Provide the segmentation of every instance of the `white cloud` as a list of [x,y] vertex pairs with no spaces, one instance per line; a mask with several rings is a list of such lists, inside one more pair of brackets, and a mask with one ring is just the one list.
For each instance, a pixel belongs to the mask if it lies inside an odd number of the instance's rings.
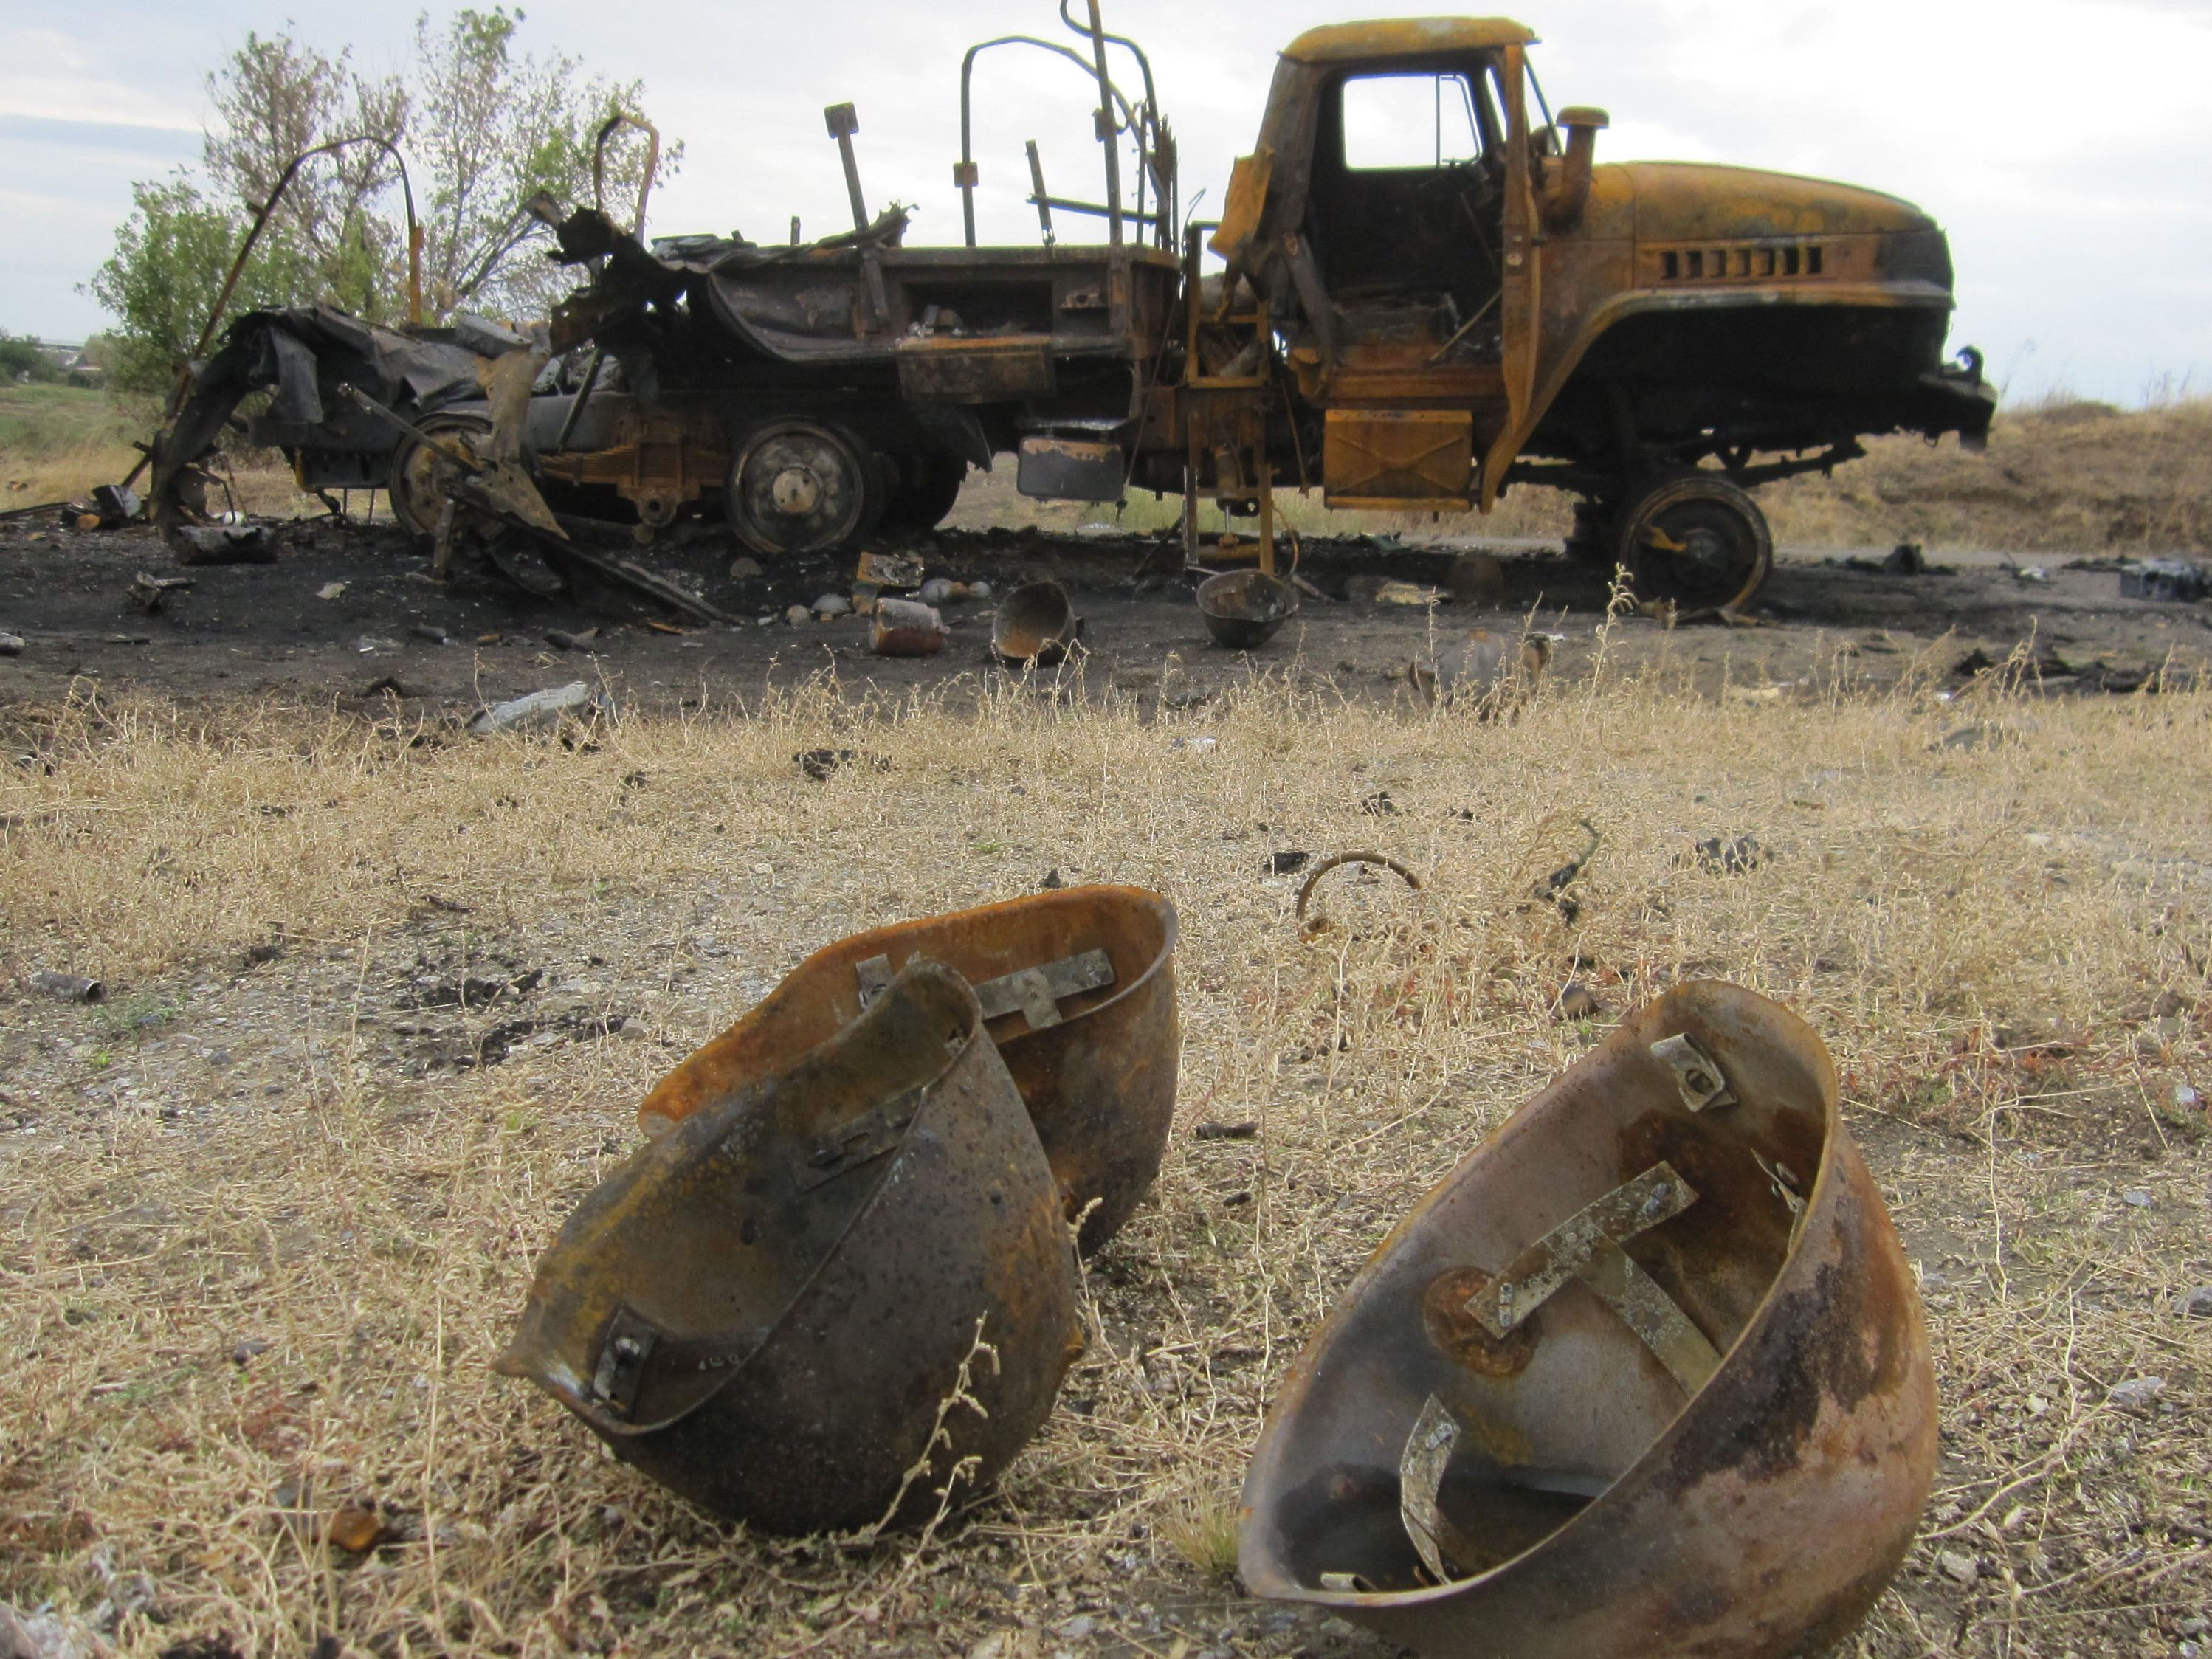
[[0,27],[0,114],[48,120],[198,131],[196,100],[178,95],[178,88],[151,86],[120,76],[104,66],[114,60],[100,50],[89,32],[82,38],[53,27]]

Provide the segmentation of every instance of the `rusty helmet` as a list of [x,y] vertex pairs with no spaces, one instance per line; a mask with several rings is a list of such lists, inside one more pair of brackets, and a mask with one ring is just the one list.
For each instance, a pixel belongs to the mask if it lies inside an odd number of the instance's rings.
[[918,963],[894,979],[857,1019],[781,1068],[745,1079],[638,1152],[580,1204],[539,1265],[518,1333],[496,1369],[537,1382],[604,1438],[620,1458],[708,1510],[784,1534],[860,1529],[927,1502],[963,1459],[975,1484],[993,1478],[1040,1427],[1081,1341],[1074,1255],[1053,1176],[971,988],[946,968]]
[[1431,1656],[1735,1658],[1826,1650],[1862,1620],[1903,1559],[1935,1471],[1937,1418],[1929,1352],[1916,1286],[1875,1184],[1840,1118],[1832,1064],[1814,1033],[1784,1009],[1739,988],[1696,982],[1646,1006],[1459,1165],[1385,1241],[1302,1353],[1268,1414],[1243,1489],[1240,1571],[1254,1595],[1319,1605]]
[[660,1083],[639,1107],[639,1124],[648,1136],[659,1135],[855,1018],[898,970],[916,959],[943,963],[974,984],[989,1030],[1021,1093],[1060,1188],[1070,1220],[1083,1217],[1079,1244],[1089,1255],[1123,1226],[1157,1175],[1172,1120],[1180,1052],[1174,959],[1178,916],[1168,899],[1143,889],[1100,885],[1064,889],[865,933],[823,949],[800,964],[763,1001]]

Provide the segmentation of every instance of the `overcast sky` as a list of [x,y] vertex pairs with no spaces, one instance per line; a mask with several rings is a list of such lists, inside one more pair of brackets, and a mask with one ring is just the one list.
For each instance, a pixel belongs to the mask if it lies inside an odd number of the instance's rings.
[[[2059,387],[2130,404],[2162,383],[2212,391],[2212,0],[1526,0],[1517,15],[1546,38],[1534,58],[1551,105],[1600,104],[1613,112],[1600,159],[1707,159],[1847,179],[1916,200],[1950,230],[1960,278],[1954,344],[1977,343],[2015,398]],[[653,233],[740,228],[757,240],[782,240],[795,212],[812,236],[840,228],[849,216],[822,106],[855,101],[863,182],[872,204],[896,198],[921,207],[912,241],[959,240],[957,75],[964,46],[989,34],[1058,33],[1054,0],[686,1],[611,7],[602,0],[531,0],[522,44],[569,54],[609,78],[646,82],[648,114],[688,146],[682,173],[655,199]],[[101,325],[100,310],[77,291],[129,211],[129,185],[198,160],[205,74],[251,32],[284,28],[376,72],[404,66],[413,10],[321,0],[88,0],[76,6],[9,7],[0,38],[0,329],[74,341]],[[1231,158],[1251,145],[1278,48],[1309,24],[1385,13],[1370,0],[1106,0],[1107,26],[1146,45],[1182,151],[1185,197],[1217,210]],[[983,239],[1034,242],[1022,141],[1038,138],[1054,191],[1094,198],[1101,186],[1084,86],[1072,65],[1014,51],[985,57],[977,77]]]

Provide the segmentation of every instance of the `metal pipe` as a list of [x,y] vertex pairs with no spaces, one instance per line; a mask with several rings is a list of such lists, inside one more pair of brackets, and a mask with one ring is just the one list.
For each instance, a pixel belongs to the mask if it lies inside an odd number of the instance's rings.
[[[1015,34],[994,38],[969,47],[963,57],[961,75],[961,159],[955,167],[955,185],[963,191],[966,246],[976,246],[973,192],[979,184],[979,169],[974,159],[972,145],[972,76],[976,59],[983,52],[1002,46],[1022,45],[1041,49],[1073,62],[1088,76],[1095,74],[1094,64],[1073,49],[1059,43],[1026,35]],[[1133,125],[1138,118],[1127,98],[1109,82],[1112,100],[1121,108],[1124,120]]]
[[839,147],[855,232],[866,231],[869,221],[852,139],[859,129],[855,106],[849,102],[826,107],[824,113],[828,131]]
[[[1040,180],[1038,192],[1031,199],[1038,204],[1055,210],[1101,217],[1108,216],[1110,210],[1107,205],[1045,194]],[[1123,209],[1121,217],[1130,222],[1148,226],[1162,222],[1160,216],[1152,212],[1138,212],[1132,209]]]
[[1099,137],[1105,149],[1105,172],[1109,218],[1109,245],[1118,249],[1123,243],[1117,130],[1113,107],[1115,88],[1109,70],[1099,0],[1089,0],[1088,9],[1095,69],[1101,100],[1097,122]]
[[657,127],[642,118],[618,111],[609,117],[598,131],[594,149],[593,175],[595,208],[604,213],[604,166],[606,144],[614,132],[625,126],[644,132],[650,141],[647,163],[640,185],[633,226],[633,234],[642,241],[648,201],[656,179],[662,142]]
[[1027,141],[1026,150],[1033,185],[1032,203],[1036,206],[1044,241],[1047,246],[1054,246],[1056,240],[1051,216],[1052,200],[1046,187],[1038,147],[1034,139]]
[[[1098,37],[1109,44],[1122,47],[1136,58],[1146,87],[1141,123],[1133,112],[1127,118],[1137,134],[1139,148],[1138,210],[1144,209],[1147,164],[1158,155],[1158,136],[1161,125],[1156,84],[1148,55],[1133,39],[1102,31]],[[1088,26],[1077,21],[1069,12],[1070,0],[1060,0],[1060,15],[1064,24],[1079,35],[1091,37],[1097,21],[1097,5],[1092,4],[1093,23]],[[1160,203],[1164,219],[1172,217],[1172,204],[1164,200]],[[1162,196],[1166,194],[1163,180]]]
[[603,365],[604,348],[595,346],[581,381],[578,393],[566,416],[553,447],[556,452],[565,452],[593,392]]

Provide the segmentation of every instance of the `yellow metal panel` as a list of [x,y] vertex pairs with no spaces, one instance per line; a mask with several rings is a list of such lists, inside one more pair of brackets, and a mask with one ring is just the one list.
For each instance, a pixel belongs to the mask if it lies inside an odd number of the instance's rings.
[[1316,27],[1297,37],[1283,55],[1296,61],[1313,64],[1474,51],[1534,43],[1538,38],[1524,25],[1503,18],[1430,18],[1355,22]]
[[1251,155],[1236,159],[1220,223],[1210,242],[1211,250],[1232,264],[1237,264],[1258,232],[1272,175],[1274,154],[1271,148],[1261,146]]
[[1465,505],[1473,465],[1473,418],[1465,410],[1329,410],[1326,415],[1323,466],[1325,491],[1331,505],[1341,505],[1347,500],[1431,507],[1444,501]]

